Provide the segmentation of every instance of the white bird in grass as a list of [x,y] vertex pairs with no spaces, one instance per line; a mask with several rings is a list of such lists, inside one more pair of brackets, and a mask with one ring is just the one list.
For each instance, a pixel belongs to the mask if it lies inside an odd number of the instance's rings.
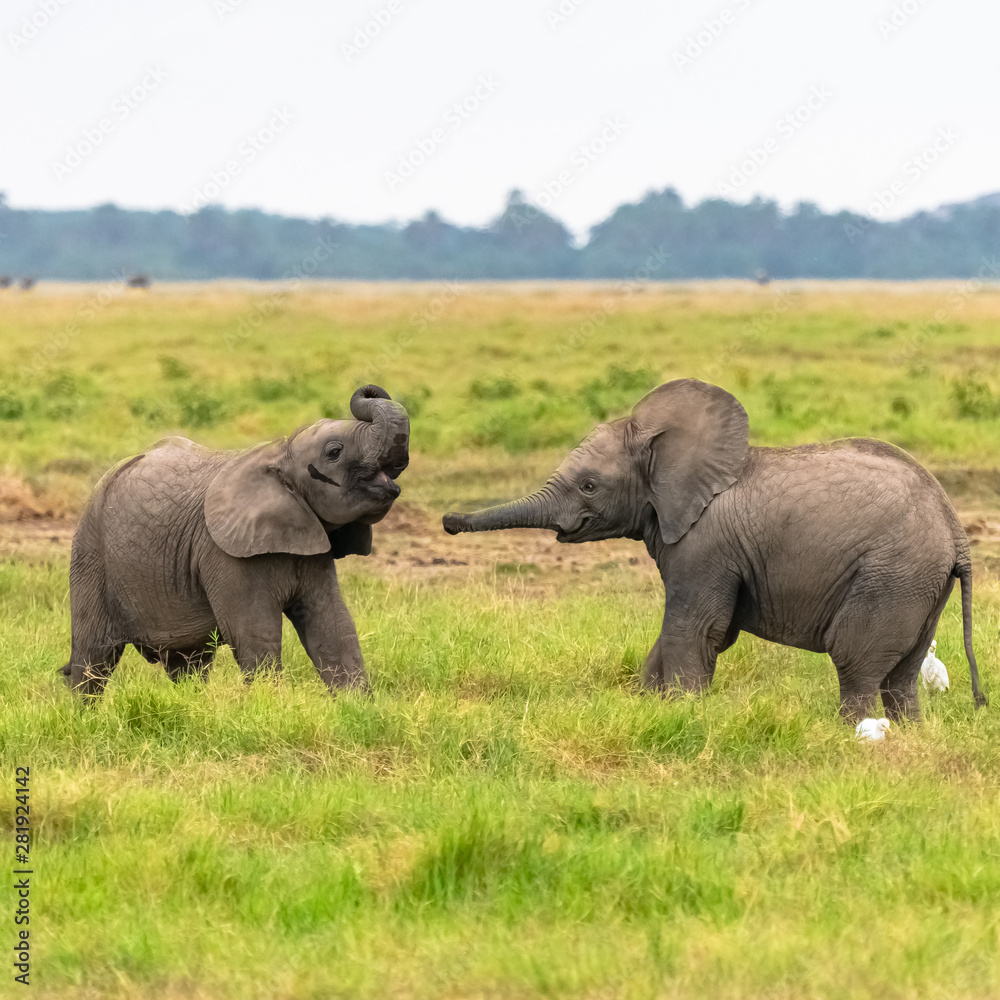
[[883,718],[879,719],[869,718],[864,718],[856,727],[856,739],[866,741],[878,741],[884,738],[890,727],[889,719]]
[[946,668],[942,661],[936,657],[936,639],[931,643],[926,656],[921,665],[920,676],[924,687],[933,692],[942,692],[949,690],[949,680]]

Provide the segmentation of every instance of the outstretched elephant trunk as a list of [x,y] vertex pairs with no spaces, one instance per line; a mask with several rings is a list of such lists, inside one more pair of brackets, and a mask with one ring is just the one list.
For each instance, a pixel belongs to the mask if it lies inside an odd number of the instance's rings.
[[515,528],[537,528],[558,530],[555,518],[552,490],[547,485],[532,495],[492,507],[466,514],[447,514],[443,520],[443,526],[448,534]]
[[405,409],[401,404],[392,401],[388,393],[379,386],[370,384],[359,388],[354,393],[350,402],[351,413],[356,419],[372,424],[376,443],[375,450],[377,454],[386,456],[386,464],[392,468],[392,478],[398,476],[408,465],[409,420]]

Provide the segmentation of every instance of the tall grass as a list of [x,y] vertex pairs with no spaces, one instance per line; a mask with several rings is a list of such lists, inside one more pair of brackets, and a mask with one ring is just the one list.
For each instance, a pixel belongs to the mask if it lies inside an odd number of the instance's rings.
[[[0,574],[4,635],[0,646],[1,822],[13,827],[13,766],[28,762],[33,768],[34,969],[51,995],[206,996],[563,995],[928,995],[989,995],[1000,984],[995,923],[1000,906],[1000,814],[997,809],[1000,724],[994,711],[972,712],[956,606],[945,615],[938,650],[952,669],[953,689],[925,703],[925,725],[896,731],[882,746],[861,746],[836,719],[836,680],[828,659],[743,638],[723,659],[710,694],[665,702],[636,692],[634,652],[649,644],[657,622],[656,597],[644,591],[606,596],[497,594],[491,575],[461,586],[443,580],[408,589],[351,574],[344,582],[367,647],[373,695],[328,697],[292,634],[286,635],[286,675],[245,686],[226,652],[206,682],[169,683],[164,673],[128,652],[100,704],[84,710],[72,701],[56,671],[67,649],[66,567],[7,563]],[[975,627],[986,683],[995,685],[994,637],[1000,624],[1000,592],[980,586]]]

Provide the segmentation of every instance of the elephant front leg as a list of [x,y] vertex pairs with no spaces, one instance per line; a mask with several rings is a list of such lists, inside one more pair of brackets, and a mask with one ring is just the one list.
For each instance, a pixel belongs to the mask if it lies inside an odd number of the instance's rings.
[[[703,579],[679,564],[680,571],[677,578],[664,574],[665,595],[666,601],[661,633],[647,657],[644,674],[644,686],[654,690],[679,689],[685,691],[701,691],[711,683],[718,655],[736,640],[739,630],[734,621],[734,608],[739,582],[736,578]],[[701,579],[700,586],[692,587],[690,580]]]
[[237,632],[230,643],[235,658],[242,672],[246,683],[252,681],[261,670],[282,671],[280,613],[275,615],[275,623],[273,628],[265,628],[259,623],[254,627]]
[[284,611],[295,628],[308,655],[331,692],[345,688],[369,691],[369,684],[357,634],[353,621],[341,597],[334,577],[327,580],[321,589],[296,601]]
[[248,596],[244,594],[227,594],[211,600],[213,612],[216,616],[222,638],[230,647],[247,683],[251,681],[261,669],[281,670],[281,609],[268,596]]
[[663,692],[672,689],[698,692],[710,684],[714,673],[717,653],[706,640],[679,637],[661,633],[646,659],[643,682],[647,688]]
[[714,574],[707,572],[702,558],[695,552],[694,556],[675,553],[672,558],[673,572],[668,572],[662,567],[665,603],[660,635],[647,656],[643,684],[655,691],[702,691],[711,684],[719,654],[735,642],[739,632],[733,617],[739,585],[739,578],[725,573]]

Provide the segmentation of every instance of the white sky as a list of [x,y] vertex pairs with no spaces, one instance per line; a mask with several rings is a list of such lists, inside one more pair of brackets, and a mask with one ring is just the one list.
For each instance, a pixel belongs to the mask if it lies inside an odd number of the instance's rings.
[[[824,209],[868,210],[881,190],[891,217],[1000,190],[998,111],[1000,4],[993,0],[738,0],[667,2],[638,0],[3,0],[0,10],[0,92],[4,95],[0,141],[0,188],[14,207],[85,207],[109,201],[128,207],[181,209],[207,201],[297,215],[372,222],[413,219],[432,207],[457,224],[481,224],[498,214],[512,186],[545,205],[544,185],[568,179],[548,208],[578,234],[649,190],[675,186],[688,203],[716,194],[753,149],[757,153],[727,195],[742,202],[759,193],[789,207],[799,200],[814,200]],[[379,10],[385,23],[363,49],[344,50]],[[421,143],[433,151],[406,179],[387,176],[407,154],[419,160]],[[682,69],[676,63],[698,31],[709,44]],[[780,124],[813,93],[813,110],[801,110],[802,123]],[[104,120],[105,134],[89,153],[86,139]],[[273,121],[282,130],[259,135],[256,151],[246,142]],[[919,164],[911,160],[937,138],[939,148]],[[139,86],[131,109],[119,97]],[[467,98],[471,111],[449,110]]]

